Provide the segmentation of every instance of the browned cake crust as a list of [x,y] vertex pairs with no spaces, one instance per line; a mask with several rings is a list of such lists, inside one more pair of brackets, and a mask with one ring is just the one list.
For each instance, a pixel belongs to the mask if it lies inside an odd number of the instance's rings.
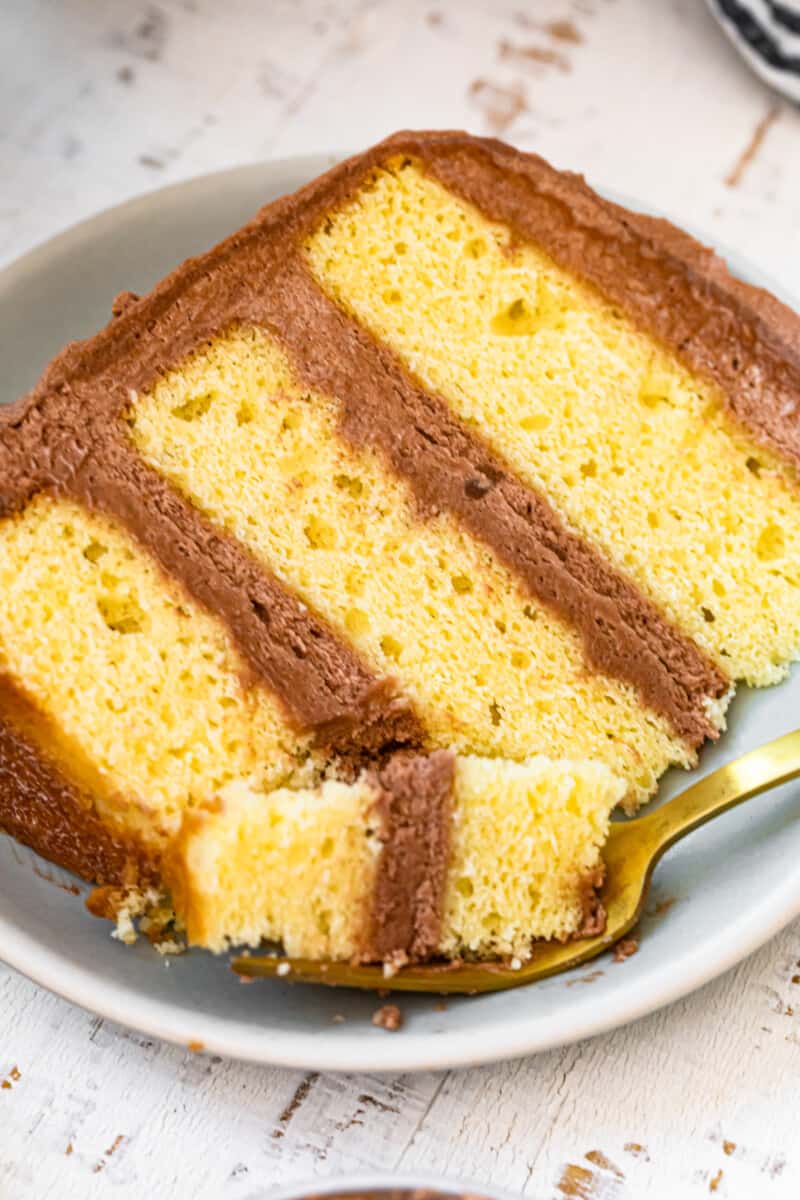
[[116,832],[95,815],[94,799],[105,787],[89,763],[83,759],[77,746],[55,748],[54,735],[46,720],[8,677],[0,674],[0,829],[34,848],[41,855],[83,877],[100,884],[144,885],[159,878],[158,863],[149,851],[127,833]]
[[[595,195],[578,176],[559,173],[537,157],[461,133],[402,133],[335,168],[294,195],[270,205],[240,231],[203,256],[188,260],[140,301],[127,296],[111,323],[93,338],[69,346],[52,362],[31,394],[0,414],[0,517],[18,511],[39,491],[68,496],[123,523],[171,577],[226,623],[253,674],[279,696],[291,721],[336,751],[369,759],[402,747],[425,748],[425,729],[391,679],[377,678],[353,649],[230,536],[216,528],[141,460],[126,435],[125,414],[136,395],[212,337],[240,323],[263,326],[283,345],[300,379],[343,400],[340,432],[354,444],[375,446],[410,484],[423,511],[450,512],[498,555],[537,600],[568,620],[581,635],[588,664],[631,685],[692,749],[717,733],[704,710],[708,697],[722,697],[731,682],[706,654],[586,541],[569,530],[544,496],[514,474],[507,464],[316,285],[298,252],[299,243],[329,211],[351,196],[367,172],[390,157],[408,156],[455,193],[539,244],[559,263],[609,297],[634,321],[721,389],[731,411],[751,435],[796,467],[800,462],[800,319],[768,294],[732,278],[717,256],[669,224],[628,212]],[[35,738],[19,733],[15,703],[0,704],[0,826],[88,878],[118,881],[138,854],[103,831],[71,765],[46,761]],[[427,869],[425,838],[439,855],[449,811],[439,769],[416,780],[418,801],[398,809],[396,854],[385,852],[384,895],[375,909],[428,943],[418,887],[407,887],[400,901],[392,890],[392,863],[404,862],[402,874],[417,880]],[[424,908],[440,911],[443,872],[433,870]]]

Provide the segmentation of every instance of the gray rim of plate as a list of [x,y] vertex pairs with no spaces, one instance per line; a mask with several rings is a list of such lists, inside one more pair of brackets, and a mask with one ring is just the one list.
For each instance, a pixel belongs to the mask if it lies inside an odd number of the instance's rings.
[[[161,1000],[151,995],[137,972],[125,983],[135,964],[126,962],[121,983],[91,959],[91,967],[73,960],[47,922],[47,915],[82,900],[62,895],[53,900],[50,884],[35,885],[49,892],[25,929],[13,913],[13,892],[3,895],[3,885],[14,872],[0,872],[0,958],[27,977],[86,1010],[178,1045],[199,1041],[207,1052],[272,1065],[321,1070],[421,1071],[473,1065],[507,1059],[563,1045],[622,1026],[680,999],[735,966],[800,914],[800,872],[780,859],[780,841],[799,839],[793,854],[800,853],[800,792],[789,785],[770,794],[772,804],[745,808],[696,834],[668,857],[665,865],[688,863],[689,882],[681,925],[672,911],[658,926],[646,927],[641,950],[627,964],[635,964],[606,987],[566,990],[566,977],[488,997],[448,998],[448,1011],[426,1032],[405,1027],[393,1035],[370,1027],[367,1015],[381,1002],[374,996],[356,999],[347,991],[330,992],[315,1003],[327,1009],[327,1024],[294,1031],[277,1026],[266,990],[257,1023],[200,1007],[207,1000],[204,980],[201,997]],[[148,220],[147,231],[171,221],[173,225],[226,190],[270,199],[320,173],[344,155],[326,154],[257,163],[200,176],[133,199],[95,215],[46,241],[0,272],[0,305],[26,285],[51,301],[47,278],[55,263],[75,260],[122,221]],[[744,688],[732,708],[729,733],[704,754],[702,764],[694,774],[669,772],[656,804],[725,761],[792,728],[791,713],[800,710],[800,704],[787,704],[787,691],[800,698],[800,670],[782,685],[756,694]],[[714,885],[721,891],[711,937],[691,937],[698,913],[702,919],[704,878],[711,892],[708,860],[717,865],[721,855],[725,860]],[[767,861],[758,867],[757,898],[737,908],[740,880],[731,878],[741,862],[770,853],[779,857],[777,870]],[[726,256],[739,274],[787,299],[786,291],[732,252]],[[432,1006],[437,997],[410,998],[399,994],[394,998],[417,1019],[431,1023],[422,1001]],[[279,984],[278,1012],[305,1007],[298,991]],[[330,1027],[330,1010],[350,1004],[358,1011],[354,1021]],[[29,385],[46,360],[37,359],[19,372],[23,387]],[[0,856],[8,848],[19,865],[21,854],[36,857],[0,836]],[[119,243],[121,255],[134,263],[137,248]],[[534,1014],[540,994],[556,1001]],[[609,197],[634,208],[638,204],[609,190]],[[170,974],[175,985],[182,960],[178,958]],[[125,955],[135,952],[111,942],[106,942]],[[92,939],[94,925],[80,937]],[[684,849],[699,844],[700,854]]]

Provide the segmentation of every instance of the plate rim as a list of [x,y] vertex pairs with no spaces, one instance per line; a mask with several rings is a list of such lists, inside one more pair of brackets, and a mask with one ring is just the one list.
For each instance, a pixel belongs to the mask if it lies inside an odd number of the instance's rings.
[[705,945],[669,960],[674,983],[664,986],[663,971],[652,970],[647,984],[641,984],[630,1002],[621,1006],[616,991],[600,998],[587,1015],[570,1014],[571,1026],[565,1034],[562,1009],[537,1017],[534,1029],[524,1020],[487,1022],[477,1051],[475,1030],[401,1033],[400,1037],[387,1036],[386,1042],[364,1038],[363,1032],[348,1033],[345,1026],[334,1026],[323,1034],[236,1025],[232,1031],[228,1019],[207,1013],[189,1012],[178,1004],[155,1000],[127,986],[104,979],[22,932],[0,913],[0,959],[20,974],[71,1003],[102,1018],[184,1048],[201,1044],[203,1052],[257,1064],[305,1070],[313,1060],[314,1069],[331,1072],[416,1072],[458,1069],[512,1060],[568,1045],[627,1026],[676,1002],[723,975],[766,944],[800,914],[800,881],[785,880],[782,887],[748,912],[744,937],[740,917],[735,944],[722,943],[720,954],[709,957]]
[[[178,1003],[154,999],[126,984],[103,978],[22,930],[0,910],[0,960],[25,977],[75,1005],[108,1020],[180,1046],[201,1042],[204,1052],[264,1065],[304,1070],[312,1060],[316,1070],[335,1071],[413,1072],[462,1068],[508,1060],[567,1045],[626,1026],[669,1005],[726,973],[768,942],[800,914],[800,878],[787,875],[736,921],[736,937],[721,938],[717,953],[709,954],[707,944],[670,957],[670,976],[656,966],[622,1005],[617,991],[599,998],[589,1011],[570,1014],[570,1028],[565,1030],[562,1007],[531,1020],[493,1018],[486,1023],[477,1049],[475,1030],[422,1032],[404,1031],[399,1037],[369,1038],[336,1025],[331,1030],[294,1032],[269,1026],[256,1027],[210,1013],[191,1012]],[[103,209],[41,241],[0,268],[0,286],[11,289],[27,271],[40,269],[47,258],[67,249],[126,214],[235,177],[286,173],[310,179],[347,155],[341,151],[280,157],[207,172],[140,194]],[[746,267],[747,277],[792,304],[788,291],[751,262],[700,231],[701,241]],[[632,208],[664,215],[648,205],[596,184],[605,195]]]

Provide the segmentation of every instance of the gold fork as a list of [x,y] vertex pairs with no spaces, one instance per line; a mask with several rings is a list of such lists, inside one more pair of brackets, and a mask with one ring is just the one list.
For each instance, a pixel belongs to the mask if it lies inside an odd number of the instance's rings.
[[714,771],[659,808],[635,820],[613,823],[604,853],[607,872],[601,899],[607,912],[606,930],[599,936],[565,943],[545,942],[534,944],[531,957],[518,967],[502,962],[424,964],[404,967],[388,978],[380,965],[354,966],[347,962],[317,961],[276,956],[239,956],[232,961],[233,971],[244,977],[279,977],[292,981],[374,990],[471,994],[506,989],[539,980],[587,962],[615,944],[632,930],[642,914],[654,868],[664,854],[680,839],[722,813],[760,793],[800,776],[800,730],[783,736]]

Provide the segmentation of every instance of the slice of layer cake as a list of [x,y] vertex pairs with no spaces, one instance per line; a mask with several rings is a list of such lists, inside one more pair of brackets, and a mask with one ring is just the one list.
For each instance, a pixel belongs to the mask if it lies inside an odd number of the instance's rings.
[[[535,936],[563,936],[578,929],[576,857],[550,860],[551,896],[562,896],[562,915],[545,918],[527,894],[531,878],[499,831],[518,828],[515,771],[532,771],[541,754],[620,779],[629,810],[648,798],[668,765],[692,766],[705,739],[718,736],[735,682],[776,683],[800,647],[800,320],[772,297],[731,277],[719,259],[672,226],[619,208],[535,157],[461,134],[399,134],[267,208],[228,241],[178,269],[145,298],[121,297],[108,328],[57,356],[33,392],[0,417],[0,826],[59,863],[107,885],[173,883],[197,940],[218,946],[264,934],[309,939],[309,929],[290,907],[272,911],[266,865],[287,852],[283,880],[327,877],[313,823],[332,828],[333,864],[366,855],[330,908],[330,927],[363,952],[363,915],[390,884],[392,829],[373,829],[375,779],[417,761],[413,819],[401,836],[415,847],[442,806],[438,752],[457,756],[446,804],[498,833],[485,851],[496,880],[475,904],[475,927],[449,917],[456,858],[435,874],[428,903],[439,924],[436,945],[383,941],[375,954],[496,954]],[[235,886],[238,828],[261,859],[248,869],[265,894]],[[494,764],[506,786],[485,775],[477,792],[458,781]],[[594,817],[577,842],[597,847]],[[598,814],[611,793],[596,773]]]
[[601,849],[607,838],[610,813],[626,789],[603,764],[554,762],[540,755],[524,763],[505,763],[497,759],[457,757],[439,750],[428,757],[401,755],[350,784],[329,780],[312,790],[281,789],[261,795],[240,784],[231,784],[212,807],[189,810],[165,861],[165,876],[190,942],[219,951],[230,945],[258,945],[264,939],[281,942],[292,957],[366,961],[437,956],[526,957],[533,939],[565,938],[597,931],[602,922],[595,891],[603,876]]

